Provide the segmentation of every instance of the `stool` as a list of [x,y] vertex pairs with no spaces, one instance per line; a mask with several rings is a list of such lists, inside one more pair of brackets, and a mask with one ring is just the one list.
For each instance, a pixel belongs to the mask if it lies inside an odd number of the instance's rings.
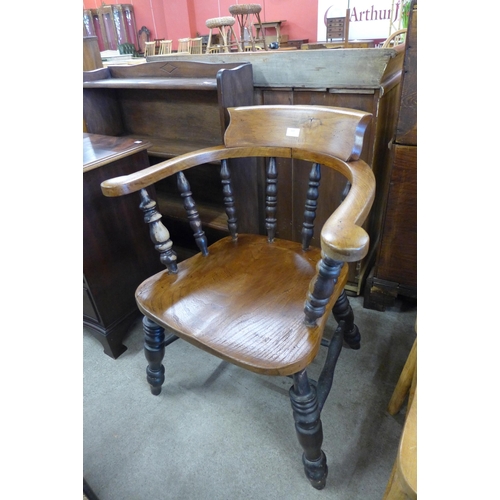
[[[256,42],[262,42],[264,50],[268,50],[265,41],[265,36],[260,17],[261,5],[257,4],[237,4],[229,6],[229,11],[238,21],[240,28],[240,43],[243,50],[245,47],[245,29],[248,33],[252,49],[252,51],[256,51]],[[260,28],[260,33],[262,37],[254,36],[253,31],[254,17]]]
[[160,43],[159,55],[164,55],[171,54],[172,46],[172,40],[161,40]]
[[207,53],[211,52],[211,48],[212,30],[218,28],[221,37],[223,41],[222,48],[224,52],[230,52],[231,47],[236,47],[238,52],[243,52],[232,27],[235,22],[234,17],[228,16],[226,17],[214,18],[206,20],[206,26],[210,29],[209,34],[206,51]]

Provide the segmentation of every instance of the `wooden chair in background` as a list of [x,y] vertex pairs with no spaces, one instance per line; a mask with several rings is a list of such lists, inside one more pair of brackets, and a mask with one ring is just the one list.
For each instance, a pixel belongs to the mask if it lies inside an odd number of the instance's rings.
[[149,42],[145,42],[145,47],[144,56],[146,57],[150,56],[154,56],[156,52],[156,42],[154,41],[147,41]]
[[[268,106],[228,108],[229,122],[223,145],[211,147],[167,160],[130,175],[105,181],[101,184],[104,195],[112,197],[136,192],[161,261],[167,269],[145,280],[136,290],[136,303],[144,315],[145,353],[148,362],[147,378],[152,394],[159,395],[165,379],[163,361],[166,346],[180,338],[209,353],[247,370],[268,376],[290,376],[294,381],[289,393],[298,440],[303,449],[304,472],[314,488],[322,489],[325,485],[328,469],[325,455],[321,448],[323,438],[320,414],[332,385],[334,369],[344,343],[354,349],[360,347],[360,336],[344,287],[347,280],[348,262],[357,262],[368,253],[369,238],[362,226],[369,213],[375,194],[375,179],[371,168],[359,158],[362,149],[364,132],[373,115],[360,111],[322,106]],[[235,194],[231,181],[231,161],[235,158],[256,158],[266,161],[266,185],[265,226],[267,234],[238,234],[238,215],[235,208]],[[229,235],[209,245],[184,171],[202,164],[219,162],[225,210]],[[304,211],[301,243],[280,238],[277,233],[277,158],[293,159],[309,170],[309,180],[304,187]],[[177,184],[200,252],[178,263],[170,235],[147,188],[160,180],[173,175],[177,176]],[[334,169],[348,180],[351,188],[344,200],[320,229],[321,249],[310,245],[313,235],[322,169]],[[317,383],[308,379],[307,370],[322,345],[327,348],[325,363]],[[339,326],[330,340],[323,339],[323,332],[331,310]]]
[[234,49],[239,52],[243,52],[240,44],[233,29],[235,21],[234,17],[228,16],[224,17],[214,18],[206,20],[206,25],[209,29],[209,34],[206,51],[209,54],[212,44],[213,29],[217,29],[223,44],[219,44],[223,52],[230,52]]
[[388,48],[399,45],[405,43],[406,33],[407,33],[407,29],[401,29],[392,33],[385,41],[382,46],[382,48]]
[[177,53],[181,54],[182,53],[188,53],[189,55],[191,48],[191,39],[189,38],[180,38],[182,39],[178,39],[178,46]]
[[195,38],[191,38],[190,41],[190,53],[193,54],[202,54],[202,37],[197,37]]
[[172,40],[161,40],[160,43],[159,55],[164,55],[171,54],[172,52]]

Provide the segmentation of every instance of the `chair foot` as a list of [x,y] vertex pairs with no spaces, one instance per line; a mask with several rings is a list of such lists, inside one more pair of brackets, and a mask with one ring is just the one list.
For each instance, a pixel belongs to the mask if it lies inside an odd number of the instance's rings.
[[306,476],[309,480],[312,486],[316,489],[320,490],[324,488],[326,484],[326,480],[328,472],[328,469],[326,461],[326,456],[322,450],[320,460],[314,462],[306,459],[304,453],[302,459]]
[[145,339],[144,344],[144,350],[148,365],[146,369],[147,378],[152,394],[158,396],[161,392],[161,387],[165,379],[164,375],[165,371],[162,361],[164,356],[165,348],[165,330],[159,326],[147,317],[143,317],[143,327]]
[[345,321],[344,340],[350,348],[355,350],[360,349],[361,336],[358,327],[354,323],[354,315],[347,296],[344,289],[340,295],[333,308],[332,312],[337,323]]
[[302,458],[304,466],[305,474],[314,488],[321,489],[325,487],[328,470],[326,457],[324,453],[321,449],[323,439],[322,424],[320,418],[320,412],[315,387],[309,383],[306,371],[304,370],[293,375],[294,383],[289,392],[298,440],[304,451]]

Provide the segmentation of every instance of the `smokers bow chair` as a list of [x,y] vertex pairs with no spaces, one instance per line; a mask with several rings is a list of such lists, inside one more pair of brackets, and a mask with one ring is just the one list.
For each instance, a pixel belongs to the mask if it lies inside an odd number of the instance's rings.
[[[368,251],[369,238],[362,226],[374,201],[375,182],[371,168],[359,158],[365,130],[372,116],[368,113],[339,107],[299,106],[256,106],[228,108],[230,122],[224,136],[224,145],[207,148],[173,158],[129,175],[104,181],[101,186],[103,193],[110,197],[139,192],[140,205],[152,239],[166,269],[147,279],[136,289],[137,306],[144,315],[145,353],[148,363],[146,371],[152,394],[159,395],[165,378],[162,362],[167,344],[180,338],[226,361],[259,374],[292,377],[294,382],[289,392],[298,440],[303,449],[303,463],[306,475],[316,489],[325,487],[327,472],[326,456],[321,448],[323,437],[320,413],[331,388],[335,364],[344,343],[355,349],[359,348],[360,337],[344,288],[347,278],[348,263],[361,260]],[[266,235],[238,234],[234,192],[231,181],[232,158],[262,157],[266,163],[265,218]],[[304,212],[301,243],[277,238],[277,158],[302,160],[310,172],[308,184],[304,186]],[[209,245],[184,171],[192,167],[220,161],[220,174],[229,235]],[[146,187],[171,175],[177,175],[177,182],[200,253],[178,263],[170,235]],[[337,170],[347,179],[348,193],[320,230],[321,249],[311,246],[322,168]],[[325,365],[317,382],[309,379],[306,371],[323,343],[328,349]],[[322,339],[324,327],[332,309],[338,326],[331,340]],[[289,177],[292,172],[279,169]]]

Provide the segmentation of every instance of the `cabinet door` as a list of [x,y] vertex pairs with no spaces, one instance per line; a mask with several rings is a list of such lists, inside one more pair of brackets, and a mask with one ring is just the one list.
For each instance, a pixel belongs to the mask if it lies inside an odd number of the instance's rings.
[[396,145],[394,149],[394,160],[387,206],[384,229],[378,261],[376,274],[379,279],[397,283],[406,287],[417,287],[417,147]]

